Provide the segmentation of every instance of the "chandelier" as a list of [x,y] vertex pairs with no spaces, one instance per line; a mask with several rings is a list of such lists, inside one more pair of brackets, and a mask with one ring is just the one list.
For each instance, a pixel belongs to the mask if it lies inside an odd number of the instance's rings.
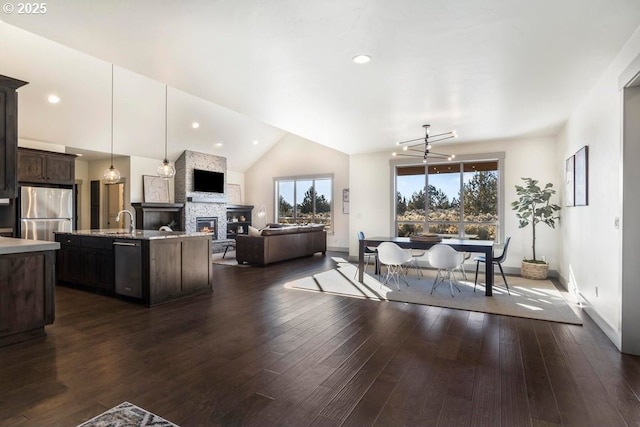
[[[430,135],[429,132],[430,124],[426,124],[422,126],[425,130],[425,134],[424,138],[420,138],[398,142],[395,144],[402,147],[402,152],[393,152],[392,156],[418,157],[423,159],[423,163],[427,163],[427,157],[442,159],[446,159],[450,161],[455,158],[455,155],[449,154],[438,153],[431,151],[433,143],[457,137],[456,131],[451,131],[434,135]],[[421,141],[423,142],[415,143],[417,141]]]

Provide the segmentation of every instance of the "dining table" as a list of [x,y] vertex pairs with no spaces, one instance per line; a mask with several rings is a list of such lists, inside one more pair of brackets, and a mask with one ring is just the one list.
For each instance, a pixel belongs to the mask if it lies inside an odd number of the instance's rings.
[[494,241],[490,240],[461,239],[457,238],[444,238],[440,241],[428,241],[413,239],[409,237],[366,237],[359,241],[358,272],[358,278],[359,282],[363,282],[364,278],[364,266],[365,260],[364,249],[367,247],[373,248],[384,242],[392,242],[403,248],[418,249],[423,249],[427,250],[437,243],[445,244],[458,251],[484,254],[486,259],[485,266],[485,296],[492,296],[493,278],[493,253]]

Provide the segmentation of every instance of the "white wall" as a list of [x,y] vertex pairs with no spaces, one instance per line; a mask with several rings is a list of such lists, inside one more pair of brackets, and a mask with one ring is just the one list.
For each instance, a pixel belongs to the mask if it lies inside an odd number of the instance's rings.
[[62,153],[66,153],[64,145],[55,144],[31,139],[22,138],[18,138],[18,146],[24,148],[36,149],[46,151]]
[[620,349],[621,313],[621,234],[623,230],[614,228],[615,217],[621,217],[621,177],[622,139],[621,135],[622,115],[622,94],[619,88],[619,77],[640,52],[640,28],[633,35],[581,104],[572,115],[559,137],[558,159],[566,159],[584,145],[589,145],[589,206],[565,209],[560,258],[560,273],[563,280],[583,297],[587,310]]
[[237,172],[229,170],[227,170],[226,174],[226,178],[227,184],[235,184],[240,185],[241,190],[242,202],[243,204],[247,204],[246,199],[245,174],[241,172]]
[[[505,265],[519,269],[523,257],[531,258],[531,226],[519,230],[517,219],[509,204],[516,199],[515,184],[522,184],[521,177],[531,177],[543,183],[551,182],[558,192],[554,201],[561,206],[561,180],[558,165],[561,161],[556,159],[556,142],[554,138],[533,138],[527,139],[493,141],[464,144],[440,145],[438,151],[459,155],[505,152],[504,173],[505,192],[504,209],[505,215],[504,228],[505,236],[509,235],[513,236]],[[389,152],[357,155],[351,156],[350,165],[351,209],[349,254],[353,257],[357,256],[358,246],[356,231],[362,231],[369,236],[384,236],[393,234],[392,213],[393,198],[391,194],[392,176],[392,168],[390,164],[392,145]],[[558,241],[560,234],[559,225],[555,230],[540,224],[537,228],[537,238],[536,251],[539,256],[545,256],[552,270],[558,267]]]
[[334,214],[334,233],[327,236],[327,246],[332,249],[347,249],[349,242],[349,214],[342,214],[342,190],[349,187],[349,157],[345,154],[297,136],[288,134],[280,141],[245,173],[245,186],[243,190],[246,204],[254,205],[253,223],[260,227],[265,220],[259,220],[256,215],[261,205],[265,205],[267,209],[267,222],[273,222],[275,213],[274,200],[274,178],[292,176],[326,174],[333,174],[334,180],[333,198]]
[[[129,175],[132,179],[129,179],[130,197],[130,202],[143,202],[144,199],[143,175],[157,176],[157,168],[163,162],[160,160],[142,157],[130,156],[130,168]],[[174,179],[168,179],[169,189],[169,202],[173,203],[175,199],[174,186]]]

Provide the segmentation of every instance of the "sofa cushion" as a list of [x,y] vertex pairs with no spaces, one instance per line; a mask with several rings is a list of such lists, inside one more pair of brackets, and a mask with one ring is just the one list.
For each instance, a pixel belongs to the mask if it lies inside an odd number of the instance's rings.
[[261,235],[261,231],[258,229],[252,226],[249,226],[248,229],[248,235],[251,236],[259,236]]

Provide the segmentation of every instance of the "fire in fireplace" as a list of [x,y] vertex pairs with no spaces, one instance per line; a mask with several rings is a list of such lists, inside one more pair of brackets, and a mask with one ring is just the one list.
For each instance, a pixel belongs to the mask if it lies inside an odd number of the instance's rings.
[[213,233],[213,239],[216,240],[218,239],[218,217],[196,217],[196,231],[201,232],[209,232]]

